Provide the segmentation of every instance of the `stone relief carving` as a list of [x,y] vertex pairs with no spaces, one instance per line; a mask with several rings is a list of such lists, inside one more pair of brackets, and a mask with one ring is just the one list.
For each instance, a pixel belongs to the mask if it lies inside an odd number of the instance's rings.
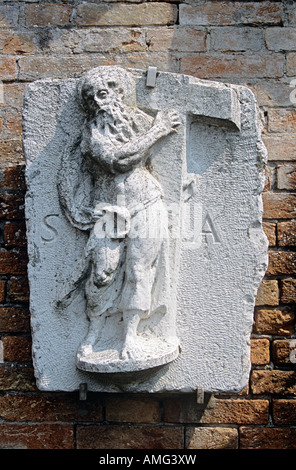
[[[170,290],[168,216],[161,185],[148,169],[147,158],[158,158],[153,146],[156,142],[177,131],[180,124],[178,113],[172,110],[158,112],[154,117],[137,108],[135,102],[135,84],[130,73],[118,67],[98,67],[85,74],[77,84],[77,98],[85,115],[85,121],[79,138],[69,144],[64,152],[58,177],[58,188],[61,205],[70,223],[78,229],[89,233],[82,260],[74,268],[58,294],[57,305],[61,309],[69,306],[74,296],[83,288],[86,299],[86,312],[89,322],[88,333],[81,343],[77,355],[77,366],[82,369],[95,372],[130,371],[151,368],[171,361],[178,356],[178,341],[176,337],[156,337],[148,328],[142,333],[138,331],[139,321],[161,315],[170,315]],[[104,330],[106,320],[112,323],[112,317],[120,316],[122,323],[122,338],[116,336],[106,341]]]

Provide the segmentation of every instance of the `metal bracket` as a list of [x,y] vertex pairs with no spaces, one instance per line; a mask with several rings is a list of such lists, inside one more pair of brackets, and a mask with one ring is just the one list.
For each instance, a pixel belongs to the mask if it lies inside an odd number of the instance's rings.
[[79,400],[83,401],[87,400],[87,383],[80,383],[79,388]]
[[147,71],[146,86],[149,87],[155,87],[156,83],[157,67],[151,66],[149,66]]
[[197,392],[196,398],[197,404],[204,404],[204,391],[203,387],[197,387],[196,394]]

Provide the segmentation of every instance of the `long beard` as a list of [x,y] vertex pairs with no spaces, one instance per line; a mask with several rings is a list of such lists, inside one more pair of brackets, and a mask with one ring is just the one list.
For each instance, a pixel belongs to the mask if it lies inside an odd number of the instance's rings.
[[111,104],[105,106],[104,109],[99,111],[96,117],[96,121],[100,128],[102,133],[107,136],[113,141],[120,143],[126,143],[138,135],[139,131],[138,127],[135,121],[132,116],[130,108],[126,107],[121,103],[116,101]]

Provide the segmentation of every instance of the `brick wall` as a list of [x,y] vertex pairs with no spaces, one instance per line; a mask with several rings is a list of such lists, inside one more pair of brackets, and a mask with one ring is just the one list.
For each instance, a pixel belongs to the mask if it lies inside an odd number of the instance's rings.
[[[269,448],[296,449],[296,373],[293,353],[295,340],[295,240],[296,108],[291,81],[296,78],[296,3],[292,1],[162,1],[118,0],[83,2],[76,0],[31,0],[25,1],[1,0],[0,5],[0,78],[3,82],[3,98],[0,104],[0,243],[0,448],[82,449],[87,448],[202,449],[219,448],[262,449]],[[252,370],[248,387],[236,395],[206,395],[204,405],[197,404],[195,395],[114,395],[89,393],[87,401],[79,401],[78,393],[45,393],[38,391],[35,385],[31,360],[31,347],[26,266],[27,261],[24,214],[24,160],[21,141],[21,120],[23,91],[27,83],[39,78],[80,76],[83,71],[102,64],[113,64],[146,69],[148,65],[158,66],[159,70],[187,73],[198,77],[248,85],[254,90],[265,121],[264,139],[269,155],[264,196],[264,226],[270,242],[270,260],[268,270],[259,291],[254,316],[252,340]]]

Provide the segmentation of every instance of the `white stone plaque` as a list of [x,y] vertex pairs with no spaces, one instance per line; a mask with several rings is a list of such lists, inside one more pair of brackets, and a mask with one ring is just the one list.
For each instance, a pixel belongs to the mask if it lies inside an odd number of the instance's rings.
[[30,301],[34,367],[38,388],[50,391],[74,391],[84,382],[90,391],[129,392],[193,391],[200,387],[209,392],[238,391],[247,385],[250,368],[250,338],[256,293],[267,266],[267,240],[262,228],[262,199],[266,152],[261,140],[261,127],[254,97],[249,88],[196,79],[187,75],[159,72],[150,84],[146,72],[102,65],[86,73],[80,79],[42,80],[29,85],[26,91],[23,120],[27,186],[26,211],[29,260]]

